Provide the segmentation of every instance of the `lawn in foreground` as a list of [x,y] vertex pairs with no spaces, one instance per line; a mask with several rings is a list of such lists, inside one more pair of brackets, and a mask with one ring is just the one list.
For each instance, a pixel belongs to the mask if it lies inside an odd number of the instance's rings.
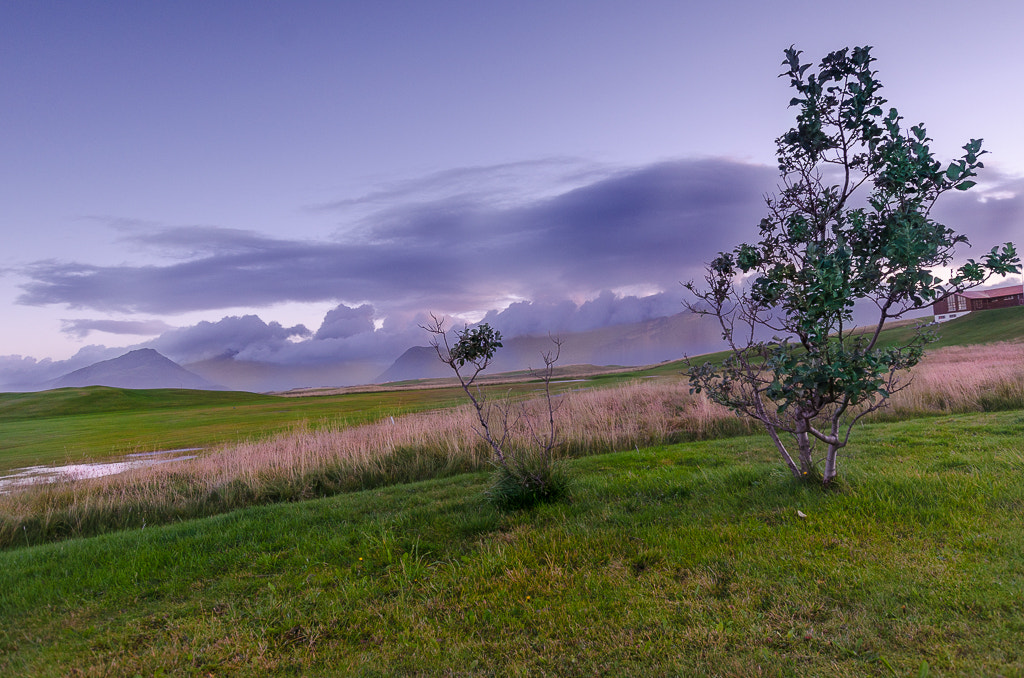
[[1024,533],[1021,523],[1024,506],[1024,411],[866,425],[857,438],[837,492],[794,484],[760,436],[653,448],[573,461],[578,479],[573,501],[521,513],[497,514],[479,499],[487,478],[478,474],[285,505],[267,506],[185,523],[0,553],[0,674],[5,675],[825,675],[964,675],[1021,675],[1024,667]]

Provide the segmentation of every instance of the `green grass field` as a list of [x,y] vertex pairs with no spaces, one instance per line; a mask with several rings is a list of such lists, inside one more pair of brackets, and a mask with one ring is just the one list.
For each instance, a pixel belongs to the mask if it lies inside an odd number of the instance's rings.
[[[419,387],[412,383],[409,388],[390,387],[377,391],[295,397],[237,392],[199,391],[169,389],[133,390],[104,387],[69,388],[35,393],[0,393],[0,473],[23,466],[102,460],[135,452],[204,447],[262,438],[300,426],[355,425],[401,414],[448,407],[465,402],[465,395],[458,386]],[[536,380],[502,385],[500,378],[494,387],[500,392],[528,393],[537,389]],[[614,384],[637,375],[636,371],[597,377],[595,384]],[[579,384],[556,384],[554,390],[570,388]]]
[[335,423],[358,424],[392,415],[450,406],[460,401],[461,392],[452,388],[365,393],[297,398],[237,392],[170,390],[130,390],[101,387],[86,387],[35,393],[0,393],[0,471],[30,465],[102,459],[134,452],[210,446],[266,436],[304,424],[312,426]]
[[[53,543],[27,543],[0,552],[0,676],[639,675],[665,676],[1024,676],[1024,482],[1024,408],[997,412],[928,417],[861,426],[842,460],[839,486],[829,490],[791,480],[765,435],[738,437],[598,455],[568,462],[576,480],[569,500],[519,512],[499,513],[482,499],[489,478],[481,473],[238,510],[218,516]],[[89,388],[34,394],[0,394],[0,468],[73,458],[95,459],[137,450],[198,446],[268,435],[299,424],[356,423],[463,401],[455,388],[291,398],[250,394]],[[978,314],[940,326],[942,345],[1016,339],[1024,332],[1024,308]],[[594,377],[597,385],[650,374],[679,374],[680,363],[666,363],[647,371]]]
[[[1024,306],[977,312],[932,327],[936,340],[926,346],[926,351],[945,347],[984,344],[1006,341],[1020,341],[1024,336]],[[878,345],[882,347],[904,344],[911,339],[917,330],[917,325],[931,323],[933,317],[927,316],[915,321],[902,321],[882,331]],[[686,367],[683,361],[672,361],[641,372],[654,375],[685,371]],[[727,356],[728,352],[723,351],[696,357],[695,362],[719,362]]]
[[253,508],[218,517],[0,553],[0,676],[520,675],[1013,676],[1024,673],[1024,535],[1020,517],[1024,502],[1024,411],[866,425],[851,448],[839,489],[828,492],[790,480],[762,436],[660,447],[572,461],[577,478],[572,501],[501,515],[480,500],[486,476],[474,474],[299,503]]
[[[315,426],[331,423],[358,424],[388,416],[452,405],[464,399],[458,388],[410,389],[291,398],[247,393],[168,390],[136,391],[98,387],[31,393],[0,393],[0,472],[23,466],[109,458],[132,452],[201,447],[267,436],[304,424]],[[975,313],[939,326],[940,339],[933,347],[1020,339],[1024,334],[1024,307]],[[679,360],[645,369],[594,375],[588,379],[592,386],[612,385],[637,377],[681,374],[686,366]],[[898,327],[886,331],[887,341],[894,342],[909,336],[912,328]],[[532,388],[519,384],[518,389]]]
[[[1010,308],[998,309],[972,313],[957,319],[937,325],[936,329],[937,341],[929,345],[930,349],[950,346],[984,344],[1002,341],[1015,341],[1024,337],[1024,306]],[[887,330],[883,343],[889,344],[908,339],[913,331],[913,327],[907,326]]]

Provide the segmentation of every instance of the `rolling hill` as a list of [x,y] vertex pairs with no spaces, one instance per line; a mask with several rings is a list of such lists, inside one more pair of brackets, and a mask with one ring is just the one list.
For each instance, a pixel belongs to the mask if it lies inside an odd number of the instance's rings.
[[[722,344],[719,332],[708,323],[688,312],[637,323],[611,326],[589,331],[562,335],[563,343],[559,366],[580,364],[636,366],[653,364],[682,358],[686,354],[696,354],[720,348]],[[520,336],[504,339],[504,346],[497,354],[489,373],[510,372],[544,365],[540,356],[554,347],[548,336]],[[409,349],[375,380],[379,383],[451,376],[449,369],[439,361],[434,350],[428,346],[417,346]]]
[[[305,387],[333,387],[357,384],[376,384],[453,376],[428,345],[408,348],[384,372],[372,371],[371,365],[344,361],[328,364],[290,366],[238,360],[226,356],[182,367],[152,349],[142,349],[71,372],[40,386],[45,389],[99,385],[131,389],[164,389],[237,390],[255,392],[282,391]],[[581,365],[626,366],[649,365],[681,359],[685,353],[694,356],[721,349],[721,340],[710,324],[686,312],[639,323],[606,327],[597,330],[561,335],[564,340],[559,366]],[[1024,335],[1024,306],[972,313],[934,328],[939,340],[929,348],[1021,339]],[[488,374],[520,371],[543,364],[540,355],[553,347],[547,336],[521,336],[506,339]],[[882,344],[896,344],[909,338],[918,322],[929,322],[929,318],[894,323],[883,332]]]
[[58,388],[96,386],[106,386],[131,389],[151,389],[168,388],[206,390],[223,390],[223,388],[189,371],[152,349],[138,349],[114,359],[99,362],[59,377],[48,384],[48,388]]

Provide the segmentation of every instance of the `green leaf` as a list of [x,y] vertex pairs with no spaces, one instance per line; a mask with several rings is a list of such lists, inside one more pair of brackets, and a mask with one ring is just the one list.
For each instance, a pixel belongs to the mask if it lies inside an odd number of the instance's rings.
[[971,188],[976,185],[976,182],[968,180],[956,185],[957,190],[965,191]]

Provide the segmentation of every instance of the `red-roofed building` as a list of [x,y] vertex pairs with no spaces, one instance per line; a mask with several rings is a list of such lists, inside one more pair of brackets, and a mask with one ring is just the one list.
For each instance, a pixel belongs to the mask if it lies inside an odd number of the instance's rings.
[[936,322],[944,322],[966,314],[975,311],[1024,305],[1024,286],[1020,285],[983,290],[969,290],[951,296],[932,305]]

